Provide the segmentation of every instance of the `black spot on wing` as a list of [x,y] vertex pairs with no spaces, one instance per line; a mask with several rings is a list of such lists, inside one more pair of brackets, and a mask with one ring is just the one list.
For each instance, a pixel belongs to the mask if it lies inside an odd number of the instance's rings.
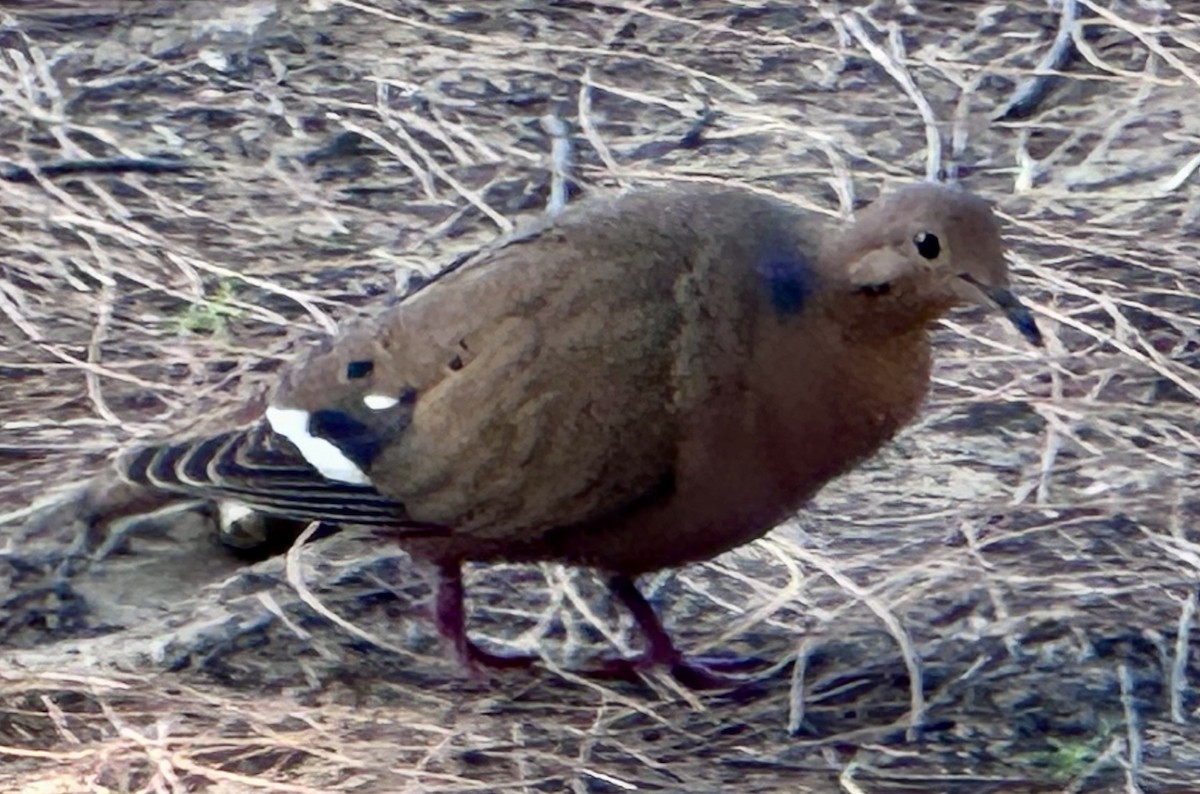
[[374,362],[370,360],[349,361],[346,368],[346,377],[351,380],[360,379],[369,375],[374,371]]
[[381,408],[371,408],[365,404],[356,403],[349,406],[333,407],[314,411],[309,418],[307,429],[310,434],[334,444],[343,455],[366,471],[387,445],[395,441],[411,422],[419,394],[416,388],[406,385],[395,394],[396,404]]
[[372,427],[342,411],[331,409],[314,411],[309,418],[308,431],[314,436],[330,441],[348,458],[361,468],[367,469],[393,436],[386,428]]

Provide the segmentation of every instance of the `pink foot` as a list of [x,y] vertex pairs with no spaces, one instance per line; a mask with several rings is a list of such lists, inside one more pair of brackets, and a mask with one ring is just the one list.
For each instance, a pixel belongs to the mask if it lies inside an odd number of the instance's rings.
[[527,655],[506,655],[489,652],[467,638],[465,623],[464,592],[461,574],[461,566],[457,563],[444,563],[439,565],[438,572],[435,613],[435,621],[440,635],[451,644],[459,661],[476,674],[483,669],[506,670],[534,667],[539,661],[538,657]]
[[608,581],[609,590],[631,613],[646,639],[647,651],[632,659],[617,659],[606,661],[597,673],[602,677],[636,679],[641,672],[654,667],[666,667],[675,679],[689,689],[724,689],[742,687],[749,683],[746,678],[728,674],[759,666],[761,662],[751,659],[733,658],[687,659],[675,646],[651,605],[640,592],[630,576],[615,574]]
[[[746,678],[729,674],[761,666],[757,660],[721,658],[688,660],[674,645],[651,606],[628,575],[616,574],[607,581],[610,591],[630,611],[646,640],[647,650],[633,659],[608,659],[587,673],[601,679],[639,680],[641,673],[653,668],[665,668],[683,685],[692,689],[727,689],[743,687],[750,683]],[[477,673],[484,669],[509,670],[533,667],[539,663],[539,657],[526,655],[502,655],[485,650],[470,640],[466,633],[463,583],[460,566],[456,561],[438,565],[435,617],[439,633],[452,646],[457,657],[466,667]]]

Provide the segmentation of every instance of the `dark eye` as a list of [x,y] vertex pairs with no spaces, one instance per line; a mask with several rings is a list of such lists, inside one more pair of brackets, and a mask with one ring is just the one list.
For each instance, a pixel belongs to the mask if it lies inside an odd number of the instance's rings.
[[919,232],[914,236],[913,241],[919,253],[923,258],[931,260],[937,258],[941,251],[940,242],[937,236],[928,232]]
[[369,375],[373,371],[374,365],[373,361],[369,360],[363,360],[349,362],[346,369],[346,377],[351,380],[360,379]]
[[889,293],[891,287],[890,283],[885,282],[880,284],[865,285],[858,288],[857,292],[872,297],[885,295]]

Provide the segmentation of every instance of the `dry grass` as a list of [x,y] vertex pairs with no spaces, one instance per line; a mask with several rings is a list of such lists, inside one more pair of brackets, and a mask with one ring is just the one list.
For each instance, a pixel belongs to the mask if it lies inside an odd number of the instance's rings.
[[[1060,14],[1041,3],[885,3],[658,2],[441,4],[355,0],[226,3],[0,4],[0,158],[22,166],[88,157],[179,156],[194,166],[184,173],[52,176],[0,183],[0,505],[9,522],[0,571],[0,789],[15,791],[831,791],[1174,791],[1200,788],[1194,621],[1200,546],[1192,474],[1197,454],[1200,166],[1200,16],[1148,2],[1078,0],[1077,59],[1027,120],[994,119],[1049,48]],[[505,566],[473,572],[473,626],[495,642],[543,649],[554,669],[490,684],[461,680],[438,656],[419,614],[424,585],[405,559],[342,537],[295,553],[290,576],[375,643],[321,618],[298,597],[282,559],[244,571],[196,556],[197,530],[173,521],[139,534],[95,570],[78,571],[64,558],[74,527],[23,528],[29,505],[90,474],[122,443],[242,419],[289,352],[418,272],[427,273],[545,206],[562,161],[547,114],[571,125],[574,181],[586,192],[652,179],[729,180],[834,214],[885,185],[945,170],[996,201],[1008,222],[1021,292],[1032,300],[1050,341],[1046,355],[1028,350],[993,318],[956,316],[940,334],[936,390],[922,421],[875,462],[827,490],[799,523],[750,548],[651,582],[688,648],[737,648],[779,663],[758,690],[730,700],[678,691],[659,679],[644,687],[602,687],[567,672],[573,661],[625,643],[626,626],[603,606],[588,575]],[[363,148],[334,157],[328,147],[351,132]],[[706,117],[700,147],[680,143]]]

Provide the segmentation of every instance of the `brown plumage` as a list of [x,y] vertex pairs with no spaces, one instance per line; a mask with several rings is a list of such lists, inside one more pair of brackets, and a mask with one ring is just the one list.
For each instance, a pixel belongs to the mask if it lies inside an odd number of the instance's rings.
[[792,514],[830,480],[874,453],[917,413],[930,382],[929,324],[955,305],[972,302],[1001,306],[1028,340],[1041,344],[1032,316],[1010,293],[998,223],[985,202],[959,189],[920,183],[883,197],[843,229],[796,207],[736,188],[698,185],[646,189],[582,204],[457,264],[435,281],[299,359],[286,373],[262,422],[220,437],[134,451],[119,463],[132,482],[235,501],[272,514],[372,526],[442,571],[438,623],[466,661],[507,664],[474,647],[464,636],[460,564],[468,560],[554,561],[602,569],[648,635],[647,662],[671,664],[679,676],[699,685],[720,681],[686,664],[631,581],[638,574],[708,558],[759,537]]

